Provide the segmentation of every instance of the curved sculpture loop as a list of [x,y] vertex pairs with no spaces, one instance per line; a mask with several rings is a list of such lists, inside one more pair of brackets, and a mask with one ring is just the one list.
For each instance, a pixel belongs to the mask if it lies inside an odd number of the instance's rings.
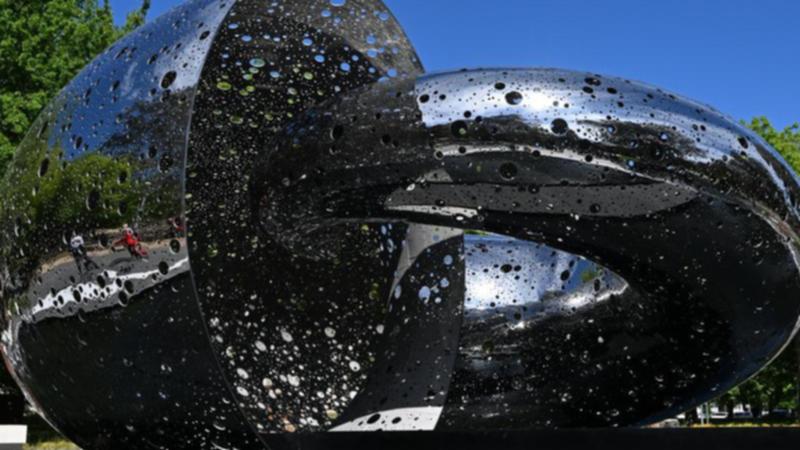
[[31,404],[53,425],[85,448],[262,448],[292,441],[291,433],[435,430],[448,431],[641,425],[675,415],[742,382],[772,360],[797,330],[800,305],[798,178],[764,141],[709,107],[630,80],[559,70],[473,70],[425,76],[413,48],[385,6],[378,0],[316,1],[192,0],[120,41],[85,69],[41,115],[18,152],[4,186],[0,240],[4,357]]

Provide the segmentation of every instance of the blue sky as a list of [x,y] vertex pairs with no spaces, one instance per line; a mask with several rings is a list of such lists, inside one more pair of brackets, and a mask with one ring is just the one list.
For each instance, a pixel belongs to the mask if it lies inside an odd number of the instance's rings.
[[[404,26],[428,71],[438,71],[468,67],[555,67],[589,71],[644,81],[707,103],[738,119],[766,115],[779,128],[800,121],[800,1],[791,0],[475,0],[385,0]],[[139,4],[139,0],[110,0],[119,21]],[[149,20],[178,4],[183,0],[154,0]]]

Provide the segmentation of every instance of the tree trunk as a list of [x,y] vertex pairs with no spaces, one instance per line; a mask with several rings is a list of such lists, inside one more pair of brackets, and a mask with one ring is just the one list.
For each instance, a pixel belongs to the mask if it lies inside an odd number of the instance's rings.
[[729,421],[733,420],[734,416],[734,411],[735,403],[733,399],[729,399],[729,400],[725,402],[725,406],[727,413],[727,419],[725,419]]
[[700,421],[697,411],[696,407],[689,410],[685,413],[687,424],[688,425],[693,425],[699,423]]
[[763,405],[759,404],[760,403],[756,403],[752,405],[751,406],[751,411],[754,420],[757,420],[761,418],[763,411]]

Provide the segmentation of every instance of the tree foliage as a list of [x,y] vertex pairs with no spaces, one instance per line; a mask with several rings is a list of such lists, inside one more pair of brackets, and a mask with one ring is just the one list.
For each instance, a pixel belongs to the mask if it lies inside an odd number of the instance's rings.
[[775,360],[755,377],[724,394],[719,400],[720,404],[725,406],[730,413],[734,404],[749,405],[755,418],[759,417],[764,412],[768,412],[777,409],[787,409],[798,410],[798,378],[800,374],[798,366],[798,354],[794,347],[798,342],[791,345]]
[[766,117],[756,117],[748,124],[746,125],[761,136],[781,154],[794,169],[796,173],[800,173],[800,124],[797,123],[780,131],[775,129]]
[[116,28],[108,0],[99,5],[96,0],[0,0],[0,107],[0,174],[1,178],[16,148],[40,111],[74,76],[96,56],[123,35],[143,23],[151,1],[144,0],[141,7],[129,15],[124,26]]
[[[755,377],[730,391],[721,397],[719,402],[729,408],[735,404],[743,404],[752,406],[754,415],[758,416],[764,407],[767,411],[777,408],[800,410],[800,337],[796,337],[794,342],[776,359]],[[795,124],[780,131],[775,129],[766,117],[757,117],[746,125],[757,133],[779,152],[794,169],[796,173],[800,173],[800,124]]]

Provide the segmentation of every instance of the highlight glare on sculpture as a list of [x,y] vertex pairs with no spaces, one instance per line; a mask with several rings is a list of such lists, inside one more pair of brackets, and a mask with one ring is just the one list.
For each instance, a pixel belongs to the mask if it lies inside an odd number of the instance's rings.
[[427,76],[399,25],[379,0],[192,0],[117,43],[83,71],[42,115],[19,150],[7,180],[0,240],[4,356],[29,401],[64,434],[87,448],[262,448],[279,434],[336,431],[478,430],[639,425],[670,417],[724,392],[762,368],[796,332],[800,310],[798,178],[763,140],[709,107],[627,79],[550,69],[461,71]]

